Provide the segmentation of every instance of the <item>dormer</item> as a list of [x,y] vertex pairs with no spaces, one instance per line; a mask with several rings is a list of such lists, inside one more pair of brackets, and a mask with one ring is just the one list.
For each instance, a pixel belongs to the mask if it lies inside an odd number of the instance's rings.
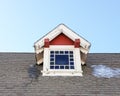
[[36,61],[38,65],[41,64],[43,64],[43,70],[41,71],[44,77],[45,76],[82,76],[82,65],[84,65],[86,61],[87,54],[91,45],[88,41],[73,31],[65,25],[64,24],[60,24],[54,29],[40,39],[36,42],[34,44],[35,51],[36,57]]

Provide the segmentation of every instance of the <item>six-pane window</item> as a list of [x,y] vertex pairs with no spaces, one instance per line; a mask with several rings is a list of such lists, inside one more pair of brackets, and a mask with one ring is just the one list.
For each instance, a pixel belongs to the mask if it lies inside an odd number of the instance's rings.
[[74,69],[74,58],[73,51],[50,51],[50,69]]

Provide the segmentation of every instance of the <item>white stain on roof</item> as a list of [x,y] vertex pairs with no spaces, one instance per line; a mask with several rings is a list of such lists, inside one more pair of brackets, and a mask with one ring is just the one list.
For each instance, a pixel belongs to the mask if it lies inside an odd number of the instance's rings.
[[108,78],[117,77],[115,78],[120,78],[120,68],[113,68],[103,65],[92,65],[91,68],[92,66],[93,70],[92,74],[96,77],[100,78],[101,77]]

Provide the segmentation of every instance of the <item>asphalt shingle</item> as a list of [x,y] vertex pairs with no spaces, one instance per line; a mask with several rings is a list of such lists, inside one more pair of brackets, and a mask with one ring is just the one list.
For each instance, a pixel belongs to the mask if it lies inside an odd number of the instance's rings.
[[[83,77],[43,77],[40,72],[40,74],[39,77],[35,79],[29,77],[29,73],[28,71],[31,64],[35,64],[35,58],[34,53],[0,53],[0,96],[120,96],[120,78],[98,78],[93,76],[92,74],[92,70],[91,65],[103,64],[114,68],[120,68],[120,54],[118,53],[91,53],[88,55],[87,62],[87,66],[83,66]],[[42,69],[42,65],[36,67],[40,70]]]

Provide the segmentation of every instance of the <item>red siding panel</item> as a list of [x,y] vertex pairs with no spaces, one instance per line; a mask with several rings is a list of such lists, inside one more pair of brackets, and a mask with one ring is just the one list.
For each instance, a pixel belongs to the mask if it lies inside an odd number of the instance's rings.
[[50,45],[74,45],[74,41],[73,41],[68,37],[62,33],[59,35],[50,42]]

